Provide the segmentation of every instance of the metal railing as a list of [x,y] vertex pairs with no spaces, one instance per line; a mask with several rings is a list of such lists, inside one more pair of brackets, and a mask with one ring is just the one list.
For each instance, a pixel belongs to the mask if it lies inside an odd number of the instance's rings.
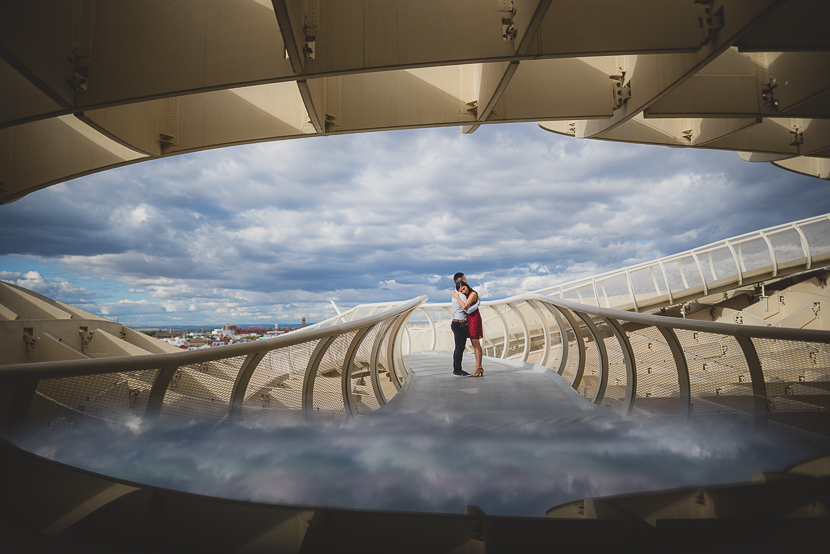
[[[535,294],[481,304],[485,338],[482,343],[486,356],[519,360],[542,365],[558,373],[586,399],[622,414],[658,419],[684,424],[695,418],[724,418],[770,434],[790,436],[796,430],[830,436],[830,332],[824,331],[726,324],[644,314],[585,305]],[[421,305],[421,323],[410,318],[406,344],[413,350],[452,350],[451,316],[446,306]]]
[[652,310],[678,304],[704,296],[819,267],[830,262],[830,213],[730,238],[670,256],[591,277],[537,290],[532,293],[555,297],[593,306],[637,311]]
[[[527,294],[546,296],[592,306],[634,311],[655,310],[741,287],[826,266],[830,263],[830,213],[741,235],[666,257],[591,277],[533,291]],[[424,303],[412,314],[404,340],[404,354],[425,350],[453,350],[447,319],[451,311],[451,303]],[[508,299],[496,302],[482,302],[486,305],[502,307],[493,311],[483,310],[490,336],[503,336],[509,333],[527,333],[523,314]],[[362,304],[318,324],[324,326],[363,317],[388,307],[388,303]],[[489,356],[502,357],[505,344],[510,356],[514,356],[518,338],[503,338],[494,344],[486,332],[483,344]]]
[[407,379],[408,370],[401,354],[401,342],[407,317],[426,300],[425,296],[391,306],[375,315],[319,328],[298,330],[273,339],[177,353],[75,360],[0,366],[0,432],[5,436],[30,434],[52,424],[89,419],[124,422],[139,419],[154,422],[173,422],[207,428],[242,419],[251,424],[338,423],[375,410],[395,396]]

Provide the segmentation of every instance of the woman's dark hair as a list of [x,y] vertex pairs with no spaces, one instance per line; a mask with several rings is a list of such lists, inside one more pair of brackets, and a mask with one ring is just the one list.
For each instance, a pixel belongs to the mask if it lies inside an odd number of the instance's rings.
[[469,286],[466,282],[459,280],[455,282],[456,287],[456,291],[460,291],[461,286]]

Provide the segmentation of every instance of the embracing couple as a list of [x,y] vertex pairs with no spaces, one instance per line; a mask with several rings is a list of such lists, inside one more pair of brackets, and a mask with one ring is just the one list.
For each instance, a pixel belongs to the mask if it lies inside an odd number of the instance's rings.
[[455,289],[452,293],[453,318],[451,326],[455,341],[455,347],[453,355],[453,376],[470,376],[462,368],[462,359],[467,339],[471,340],[475,356],[476,368],[473,377],[482,377],[484,373],[482,365],[482,348],[479,340],[483,337],[483,328],[482,319],[479,311],[480,299],[477,293],[467,284],[465,275],[459,272],[454,275]]

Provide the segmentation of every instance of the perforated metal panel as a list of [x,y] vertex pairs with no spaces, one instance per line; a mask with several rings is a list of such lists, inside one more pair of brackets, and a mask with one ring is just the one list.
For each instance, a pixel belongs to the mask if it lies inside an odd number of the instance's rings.
[[619,413],[624,405],[627,381],[627,377],[625,363],[621,345],[611,329],[610,325],[600,318],[595,316],[591,316],[600,338],[605,348],[607,358],[606,377],[606,384],[604,393],[598,403],[603,406]]
[[668,289],[665,282],[665,279],[660,271],[658,271],[652,266],[634,270],[630,273],[630,277],[636,299],[638,304],[648,300],[666,299]]
[[391,370],[391,364],[388,355],[389,345],[392,338],[392,322],[390,322],[383,335],[383,339],[380,345],[378,356],[378,380],[384,399],[388,402],[397,395],[398,391],[393,381]]
[[724,245],[703,252],[699,255],[699,259],[703,267],[705,277],[708,283],[713,286],[725,283],[733,282],[737,279],[739,266],[730,249]]
[[264,425],[284,425],[298,424],[305,421],[302,405],[302,394],[304,376],[312,352],[319,341],[309,342],[270,351],[262,359],[252,374],[245,395],[242,412],[244,420]]
[[483,355],[489,357],[500,358],[504,350],[505,342],[505,325],[497,307],[487,306],[483,306],[480,310],[482,315],[484,339],[482,341]]
[[804,253],[802,247],[800,236],[796,230],[791,228],[775,232],[768,235],[769,240],[773,247],[774,252],[779,271],[782,269],[803,265],[804,261]]
[[764,273],[767,268],[771,267],[772,263],[768,246],[762,238],[753,238],[736,242],[737,253],[745,276],[750,276],[757,274]]
[[586,359],[582,377],[576,389],[582,396],[589,400],[593,399],[598,386],[601,372],[599,350],[595,340],[587,328],[583,328],[583,342],[585,345]]
[[186,423],[198,427],[212,427],[225,420],[229,411],[229,404],[234,382],[245,359],[244,355],[230,358],[184,366],[177,369],[172,378],[168,389],[165,395],[160,414],[160,421],[170,423]]
[[375,325],[363,338],[348,368],[348,375],[350,400],[356,415],[361,415],[372,412],[380,407],[380,403],[377,398],[372,383],[371,368],[371,357],[374,343],[381,329],[379,325]]
[[407,316],[403,314],[396,319],[393,325],[390,333],[392,342],[390,343],[392,352],[392,369],[394,374],[397,379],[398,384],[402,386],[406,381],[408,374],[408,370],[403,358],[402,352],[400,348],[400,336],[403,331],[403,322]]
[[830,345],[767,339],[752,339],[760,360],[766,384],[768,403],[769,430],[773,434],[791,435],[793,427],[830,437]]
[[70,421],[77,421],[89,418],[107,421],[124,421],[130,418],[139,418],[144,415],[150,390],[159,370],[148,370],[143,372],[117,373],[41,380],[38,384],[35,395],[30,406],[28,417],[28,429],[33,430],[39,428],[58,418],[64,418]]
[[515,309],[507,305],[503,305],[503,313],[508,329],[508,339],[506,355],[504,357],[508,359],[522,359],[525,349],[525,336],[523,327],[521,321],[518,316]]
[[633,410],[637,416],[654,417],[675,422],[679,411],[679,389],[677,368],[669,346],[657,328],[647,327],[628,334],[635,357],[637,369],[637,387]]
[[347,416],[343,400],[342,391],[343,370],[348,349],[357,331],[352,331],[337,337],[323,355],[314,379],[313,386],[310,418],[316,423],[325,424],[338,424],[344,422]]
[[537,364],[541,362],[544,354],[546,340],[545,329],[542,318],[530,303],[524,302],[516,306],[518,307],[527,326],[530,342],[528,349],[527,362]]
[[688,330],[677,329],[676,333],[686,356],[689,373],[692,401],[691,418],[714,418],[740,422],[748,425],[752,419],[754,410],[752,380],[746,360],[738,342],[734,337]]
[[820,220],[803,225],[801,228],[808,242],[811,255],[815,261],[822,260],[830,258],[830,219],[825,218]]
[[597,280],[597,287],[601,296],[600,306],[608,306],[621,307],[619,306],[631,307],[631,297],[625,274],[619,274],[610,276]]
[[[568,326],[563,329],[563,333],[568,343],[567,357],[561,375],[568,383],[573,383],[577,375],[579,364],[579,347],[577,343],[577,337],[575,331],[568,321],[563,316],[563,322]],[[572,314],[571,317],[577,317]]]

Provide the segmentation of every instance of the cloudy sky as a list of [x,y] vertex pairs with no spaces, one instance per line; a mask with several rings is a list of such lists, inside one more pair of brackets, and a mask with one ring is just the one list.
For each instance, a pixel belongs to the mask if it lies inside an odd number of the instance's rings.
[[426,293],[432,301],[447,301],[451,274],[463,270],[486,299],[497,299],[667,255],[746,232],[830,212],[830,184],[763,164],[744,163],[735,153],[687,150],[572,139],[545,132],[534,124],[486,125],[470,136],[450,128],[311,138],[214,150],[121,168],[57,185],[0,208],[0,278],[134,327],[239,323],[296,323],[305,315],[311,323],[335,315],[329,299],[344,309],[365,302],[406,300]]

